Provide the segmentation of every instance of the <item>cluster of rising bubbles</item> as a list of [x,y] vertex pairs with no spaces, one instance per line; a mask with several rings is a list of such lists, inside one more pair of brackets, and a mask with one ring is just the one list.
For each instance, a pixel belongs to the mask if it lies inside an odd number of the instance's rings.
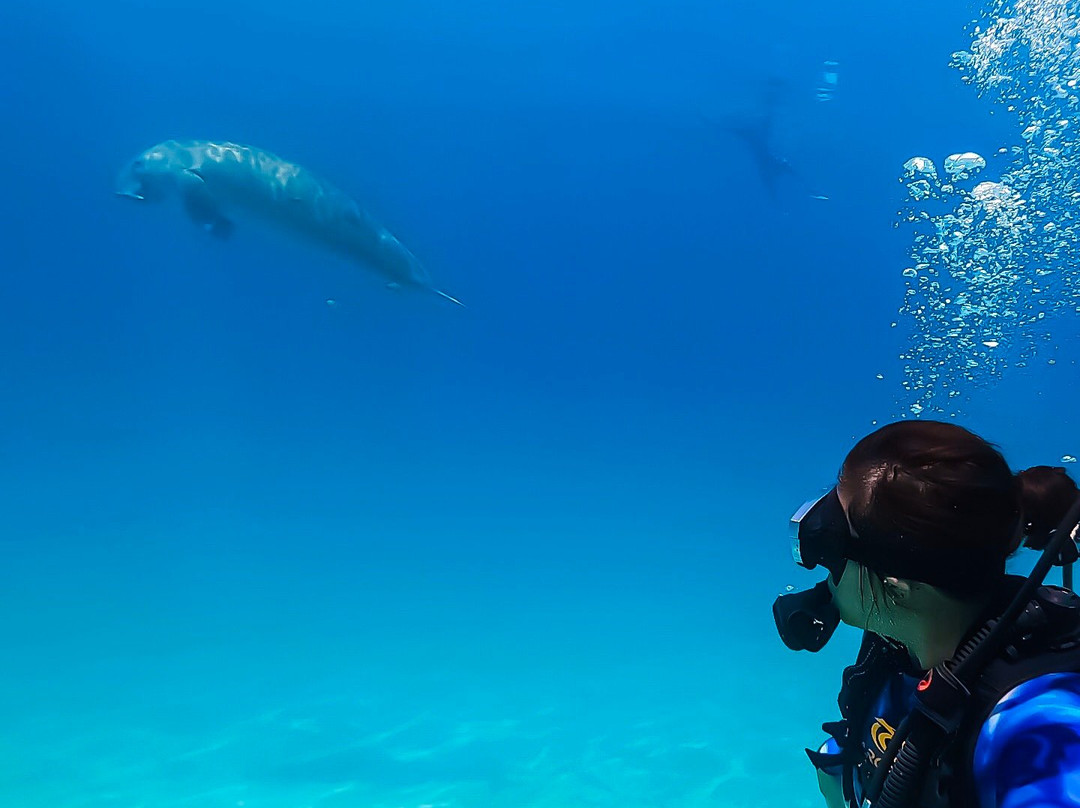
[[907,266],[902,270],[906,286],[900,314],[914,323],[910,343],[902,354],[906,410],[913,414],[931,413],[955,415],[975,389],[996,382],[1006,370],[1039,362],[1054,363],[1055,319],[1062,314],[1080,312],[1080,34],[1080,0],[1001,0],[992,3],[973,33],[970,49],[953,54],[952,66],[961,72],[963,80],[1017,118],[1017,145],[997,151],[995,178],[987,178],[987,160],[973,152],[951,154],[938,166],[930,157],[913,157],[904,164],[901,180],[908,194],[898,218],[913,230]]

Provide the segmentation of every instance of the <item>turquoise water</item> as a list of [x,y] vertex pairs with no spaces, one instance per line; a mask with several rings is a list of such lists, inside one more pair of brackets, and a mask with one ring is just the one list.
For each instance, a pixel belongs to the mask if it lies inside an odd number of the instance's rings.
[[[953,52],[970,46],[973,8],[919,3],[867,13],[865,4],[722,6],[594,3],[511,7],[493,3],[303,4],[13,3],[0,9],[5,195],[0,288],[1,624],[6,652],[0,671],[0,801],[21,808],[341,808],[814,806],[820,803],[803,746],[816,746],[858,637],[842,631],[821,655],[792,654],[776,638],[769,606],[780,591],[814,582],[789,561],[786,518],[831,479],[850,445],[877,424],[911,412],[904,355],[925,324],[902,315],[911,232],[892,226],[905,201],[904,160],[1022,143],[1016,118],[948,65]],[[227,242],[201,232],[174,206],[143,206],[113,197],[114,176],[139,151],[172,137],[250,142],[320,173],[375,213],[466,308],[400,289],[309,246],[240,223]],[[1062,309],[1044,323],[1056,363],[1007,364],[965,386],[954,417],[1000,444],[1016,469],[1080,454],[1071,402],[1077,354],[1074,315]],[[771,148],[800,172],[770,193],[746,143],[729,130],[761,115],[777,85]],[[836,88],[818,100],[825,61],[839,63]]]

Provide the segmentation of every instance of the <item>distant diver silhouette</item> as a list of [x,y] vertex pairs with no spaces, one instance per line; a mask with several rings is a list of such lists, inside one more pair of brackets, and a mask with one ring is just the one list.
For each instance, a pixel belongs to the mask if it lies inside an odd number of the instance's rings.
[[[793,167],[788,159],[776,151],[773,145],[773,131],[781,96],[787,84],[783,80],[773,77],[766,80],[761,114],[755,117],[738,120],[727,119],[719,125],[723,129],[738,137],[744,144],[757,171],[763,187],[771,200],[776,201],[783,185],[793,186],[813,198],[823,200],[829,198],[814,191],[802,175]],[[709,121],[713,126],[717,125],[715,121]]]

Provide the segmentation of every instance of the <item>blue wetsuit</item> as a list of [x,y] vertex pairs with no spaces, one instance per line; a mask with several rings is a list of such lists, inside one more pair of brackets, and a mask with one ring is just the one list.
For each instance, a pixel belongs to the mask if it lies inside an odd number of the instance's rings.
[[981,729],[975,748],[973,764],[981,808],[1049,808],[1080,806],[1080,673],[1052,673],[1037,677],[1014,688],[1000,700]]
[[[999,701],[981,728],[974,751],[973,772],[978,791],[979,808],[1080,808],[1080,673],[1051,673],[1036,677],[1014,688]],[[901,720],[912,709],[917,678],[899,672],[888,679],[870,713],[869,726],[863,728],[863,748],[869,759],[876,764]],[[831,738],[821,750],[834,753],[839,749]],[[862,795],[856,778],[856,796],[861,802]],[[838,770],[826,769],[828,773],[839,776]]]

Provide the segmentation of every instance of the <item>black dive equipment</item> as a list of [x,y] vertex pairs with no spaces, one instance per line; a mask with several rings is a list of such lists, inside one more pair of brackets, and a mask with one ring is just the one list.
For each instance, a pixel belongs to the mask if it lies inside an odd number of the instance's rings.
[[[796,563],[809,570],[821,565],[827,569],[834,585],[838,583],[846,564],[845,551],[850,532],[844,512],[834,486],[827,494],[803,504],[790,519],[791,552]],[[809,590],[778,596],[773,605],[773,613],[778,632],[785,645],[792,650],[807,650],[814,652],[821,650],[832,636],[840,621],[839,611],[832,601],[827,578]]]
[[826,579],[811,589],[778,597],[773,606],[774,619],[783,643],[792,650],[808,650],[815,653],[825,646],[840,622],[840,614],[834,603]]
[[834,585],[838,584],[851,550],[851,532],[835,486],[829,492],[818,498],[804,503],[790,519],[791,552],[796,563],[807,569],[813,569],[820,564],[830,572]]

